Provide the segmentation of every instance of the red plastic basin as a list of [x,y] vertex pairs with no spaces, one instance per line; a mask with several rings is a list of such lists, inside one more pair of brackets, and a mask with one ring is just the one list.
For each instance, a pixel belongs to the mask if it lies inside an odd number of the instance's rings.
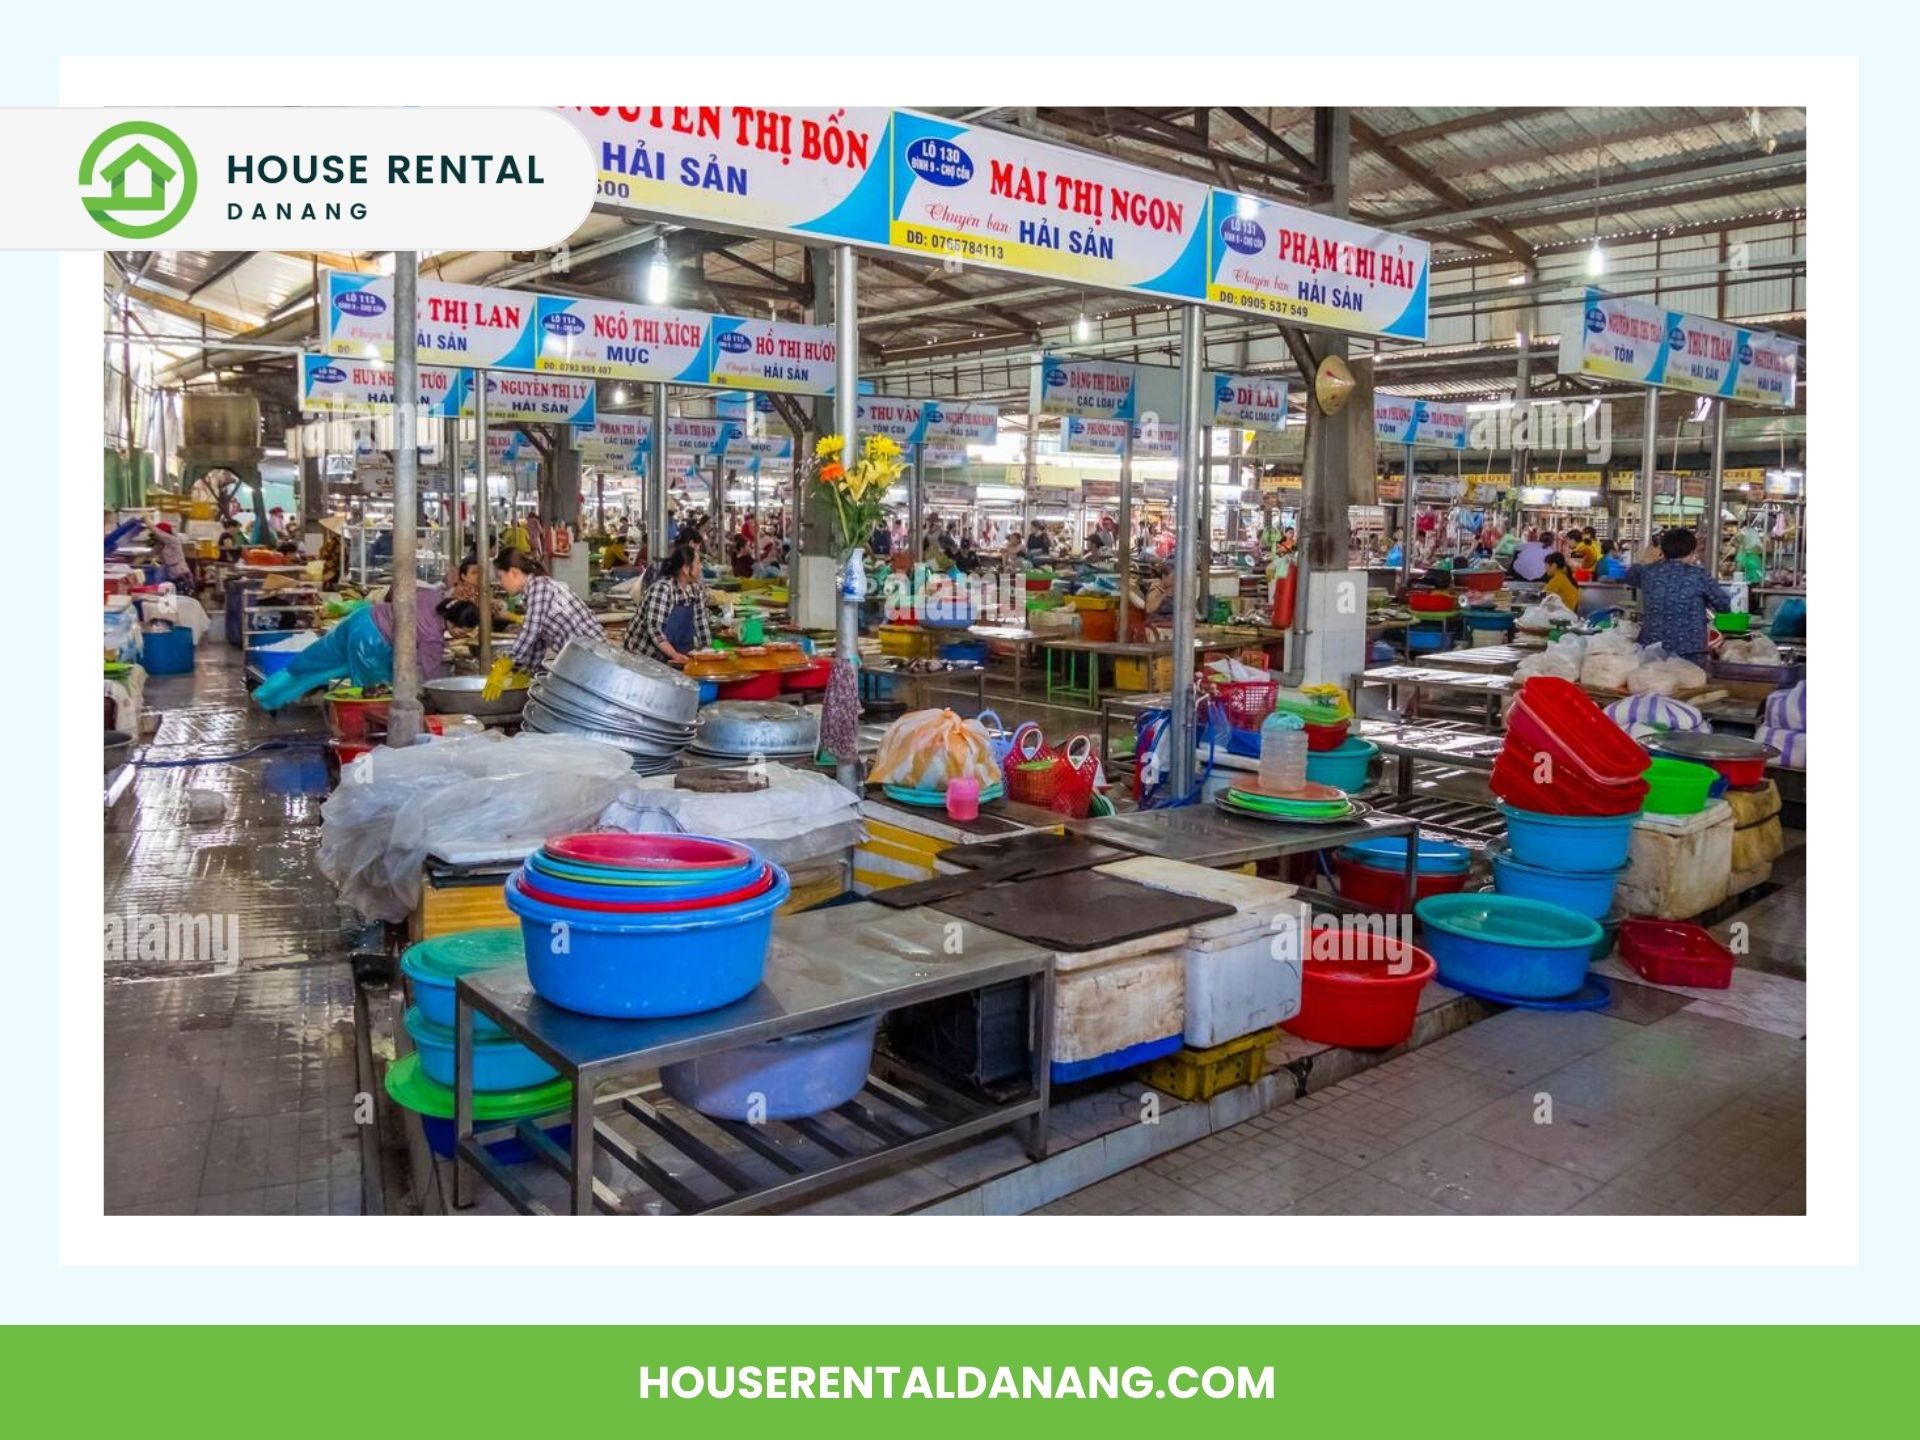
[[1563,764],[1556,749],[1554,753],[1555,779],[1550,785],[1536,781],[1533,756],[1518,750],[1510,742],[1497,758],[1488,782],[1493,794],[1518,808],[1545,814],[1597,816],[1630,814],[1642,808],[1648,786],[1643,779],[1628,785],[1594,785],[1572,764]]
[[1648,765],[1647,753],[1575,684],[1559,677],[1540,675],[1526,679],[1509,711],[1507,721],[1509,741],[1530,754],[1544,750],[1575,766],[1596,784],[1629,785],[1639,782]]
[[720,699],[732,700],[776,699],[781,691],[781,675],[779,671],[767,670],[743,679],[719,684],[718,691]]
[[545,850],[556,859],[587,865],[621,870],[702,872],[742,868],[753,859],[752,850],[736,842],[695,835],[614,832],[580,832],[548,840]]
[[[1414,1026],[1421,990],[1436,975],[1437,965],[1430,955],[1407,942],[1361,933],[1314,931],[1310,951],[1303,969],[1302,1007],[1298,1015],[1282,1024],[1286,1031],[1311,1041],[1360,1049],[1382,1049],[1406,1042]],[[1338,958],[1314,959],[1327,945],[1337,948]]]
[[815,660],[808,668],[786,673],[782,678],[782,688],[787,691],[800,691],[822,689],[828,685],[832,670],[833,660],[830,656]]
[[[1335,856],[1336,890],[1343,897],[1379,913],[1399,913],[1403,906],[1404,870],[1373,867]],[[1435,894],[1454,893],[1464,889],[1470,879],[1467,872],[1454,873],[1418,872],[1415,878],[1415,901]]]
[[1698,988],[1729,989],[1735,956],[1702,927],[1691,923],[1632,917],[1619,924],[1617,942],[1623,959],[1652,983]]
[[700,911],[738,903],[754,898],[772,887],[776,877],[772,867],[763,865],[760,872],[750,882],[732,890],[709,896],[663,901],[597,901],[564,897],[542,889],[529,880],[524,871],[518,872],[511,879],[522,893],[540,902],[560,908],[612,914],[659,914]]
[[1445,613],[1456,609],[1456,601],[1451,593],[1442,593],[1414,591],[1409,593],[1407,603],[1410,610],[1419,613]]
[[1309,723],[1305,725],[1309,751],[1324,752],[1338,749],[1347,739],[1351,721],[1342,720],[1334,723]]

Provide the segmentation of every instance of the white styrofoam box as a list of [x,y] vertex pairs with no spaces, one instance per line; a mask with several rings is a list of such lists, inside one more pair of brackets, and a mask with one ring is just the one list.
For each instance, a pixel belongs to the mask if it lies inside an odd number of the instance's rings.
[[1132,958],[1161,950],[1174,951],[1186,945],[1190,934],[1188,927],[1179,927],[1094,949],[1076,952],[1056,952],[1054,966],[1057,975],[1098,967],[1113,961]]
[[1234,907],[1236,915],[1194,924],[1189,929],[1194,943],[1237,935],[1257,927],[1269,926],[1276,915],[1301,915],[1305,904],[1295,899],[1295,886],[1237,872],[1148,856],[1141,856],[1096,867],[1098,871],[1153,888]]
[[1182,1032],[1185,1024],[1185,966],[1180,951],[1163,948],[1055,974],[1052,1062],[1062,1064],[1094,1059]]
[[1648,815],[1635,824],[1630,841],[1628,867],[1619,882],[1617,900],[1632,914],[1665,919],[1688,919],[1718,904],[1726,896],[1732,868],[1734,821],[1732,809],[1725,801],[1715,801],[1693,816]]
[[1194,925],[1182,955],[1185,978],[1185,1043],[1196,1048],[1210,1047],[1294,1017],[1301,1007],[1303,951],[1311,911],[1292,885],[1248,875],[1151,857],[1140,857],[1097,868],[1152,887],[1236,906],[1236,915]]

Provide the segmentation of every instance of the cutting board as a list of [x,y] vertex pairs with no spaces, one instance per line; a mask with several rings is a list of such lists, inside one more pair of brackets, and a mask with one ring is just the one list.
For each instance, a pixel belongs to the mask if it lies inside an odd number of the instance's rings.
[[1073,835],[1041,831],[975,844],[953,846],[939,853],[938,859],[968,869],[999,866],[1004,861],[1029,861],[1033,875],[1054,874],[1110,863],[1126,858],[1129,853]]
[[1100,949],[1143,937],[1233,915],[1234,907],[1163,891],[1088,869],[1064,874],[997,884],[929,903],[946,913],[1060,953]]

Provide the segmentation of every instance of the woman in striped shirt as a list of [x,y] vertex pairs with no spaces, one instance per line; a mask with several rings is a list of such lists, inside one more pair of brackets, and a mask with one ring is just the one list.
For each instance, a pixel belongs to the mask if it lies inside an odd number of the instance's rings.
[[574,592],[548,575],[521,549],[502,549],[494,564],[502,589],[510,596],[522,596],[524,608],[520,632],[508,651],[514,669],[530,673],[545,666],[547,659],[575,638],[604,641],[604,630],[598,618]]

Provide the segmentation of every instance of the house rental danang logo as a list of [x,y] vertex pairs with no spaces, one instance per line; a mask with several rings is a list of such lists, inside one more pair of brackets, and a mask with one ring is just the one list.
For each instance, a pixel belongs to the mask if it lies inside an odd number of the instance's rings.
[[118,237],[137,240],[152,238],[172,229],[189,211],[196,193],[198,176],[194,158],[178,134],[153,122],[136,120],[112,125],[93,140],[81,159],[78,176],[84,208],[103,229]]

